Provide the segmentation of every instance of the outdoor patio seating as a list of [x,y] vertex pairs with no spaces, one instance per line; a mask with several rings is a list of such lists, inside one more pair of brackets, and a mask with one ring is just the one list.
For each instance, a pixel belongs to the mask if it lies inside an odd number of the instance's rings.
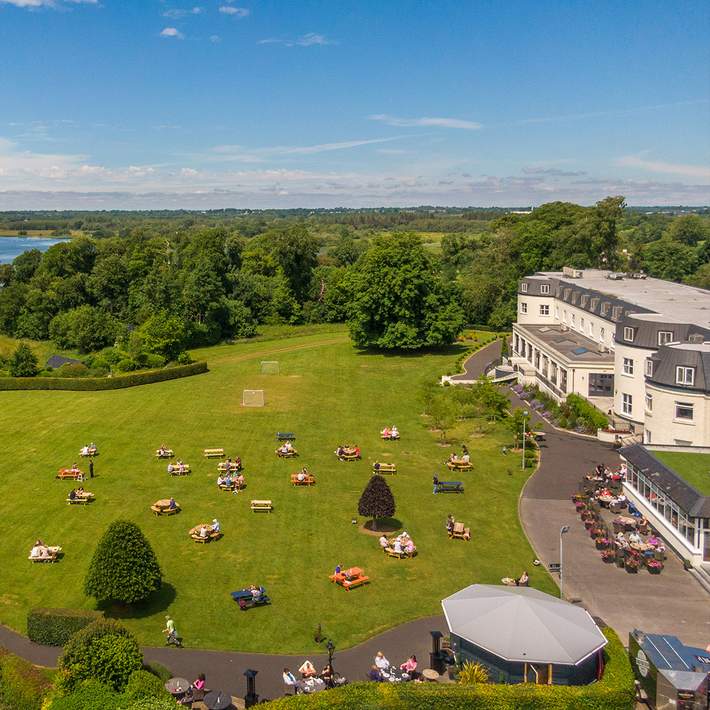
[[224,448],[204,448],[203,454],[205,458],[224,458],[225,454],[224,452]]
[[310,473],[306,474],[305,473],[303,478],[299,478],[299,473],[292,473],[290,477],[291,483],[295,486],[309,486],[314,485],[316,481],[314,476]]
[[[200,543],[206,543],[220,539],[222,535],[221,531],[214,531],[211,524],[200,524],[190,529],[189,534],[193,541]],[[205,534],[201,534],[203,529],[205,530]]]
[[62,480],[68,479],[72,480],[83,481],[84,479],[84,475],[82,471],[76,468],[61,468],[56,475],[55,478]]
[[352,567],[334,574],[329,577],[331,581],[343,587],[348,591],[353,588],[370,582],[370,578],[366,576],[361,568],[357,567]]
[[380,474],[394,474],[397,472],[396,463],[387,463],[375,462],[373,465],[373,473]]
[[434,485],[434,493],[464,493],[464,486],[463,482],[457,481],[437,481]]
[[151,511],[155,513],[156,516],[167,515],[171,515],[179,513],[181,509],[177,502],[173,508],[170,507],[170,499],[160,499],[150,506]]
[[174,451],[171,449],[164,448],[166,449],[160,449],[156,450],[155,455],[158,459],[170,458],[174,458]]
[[450,471],[467,471],[473,469],[472,463],[457,459],[452,460],[448,460],[446,464]]
[[255,499],[251,501],[250,507],[253,512],[273,512],[273,505],[271,500],[259,500]]

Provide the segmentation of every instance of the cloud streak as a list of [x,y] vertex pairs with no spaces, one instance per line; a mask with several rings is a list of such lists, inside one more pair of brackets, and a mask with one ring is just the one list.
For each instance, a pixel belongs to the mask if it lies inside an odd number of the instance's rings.
[[299,47],[322,46],[338,44],[334,41],[322,34],[310,32],[303,35],[295,39],[269,38],[260,40],[256,43],[261,45],[272,44],[276,44],[288,47]]
[[629,156],[622,156],[614,161],[616,165],[623,167],[637,168],[645,171],[654,173],[678,175],[688,178],[697,179],[706,179],[710,180],[710,166],[677,163],[655,160],[648,160],[638,156],[631,155]]
[[175,27],[165,27],[160,33],[160,37],[167,38],[176,39],[181,40],[185,38],[185,35]]
[[404,127],[434,127],[467,130],[478,130],[482,128],[482,124],[472,121],[463,119],[442,117],[429,117],[407,118],[394,116],[386,114],[373,114],[367,117],[369,120],[381,122],[391,126]]
[[10,5],[18,8],[29,9],[38,9],[43,7],[56,9],[73,5],[79,5],[83,4],[90,5],[97,5],[99,0],[0,0],[0,6],[5,5]]

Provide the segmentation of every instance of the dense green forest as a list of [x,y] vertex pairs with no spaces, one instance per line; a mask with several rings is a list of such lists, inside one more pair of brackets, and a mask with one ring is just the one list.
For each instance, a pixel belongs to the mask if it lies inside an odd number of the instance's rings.
[[506,329],[514,318],[516,283],[523,274],[570,265],[645,272],[653,276],[710,288],[710,215],[707,209],[627,208],[622,197],[608,197],[590,208],[556,201],[531,210],[423,208],[412,209],[155,212],[23,212],[0,214],[0,234],[44,232],[75,237],[42,253],[32,249],[0,268],[0,332],[19,339],[52,340],[61,348],[89,353],[120,343],[124,360],[148,352],[167,360],[176,359],[185,348],[254,335],[258,324],[348,321],[357,344],[412,349],[447,341],[466,323]]

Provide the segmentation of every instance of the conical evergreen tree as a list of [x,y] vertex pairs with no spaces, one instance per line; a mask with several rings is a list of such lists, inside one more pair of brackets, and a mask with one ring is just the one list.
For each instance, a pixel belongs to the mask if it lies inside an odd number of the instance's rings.
[[126,521],[114,521],[108,528],[99,542],[92,559],[85,581],[85,594],[95,597],[99,601],[110,601],[132,604],[145,600],[154,592],[161,588],[162,574],[154,552],[150,544],[137,525]]
[[373,475],[370,479],[361,496],[358,507],[358,511],[361,516],[369,517],[373,518],[373,526],[376,530],[377,524],[377,519],[393,517],[395,513],[395,503],[393,495],[385,479],[380,475]]

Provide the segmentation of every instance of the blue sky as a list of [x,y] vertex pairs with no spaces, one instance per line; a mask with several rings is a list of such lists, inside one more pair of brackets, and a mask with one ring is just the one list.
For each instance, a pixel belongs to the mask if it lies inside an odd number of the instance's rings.
[[623,194],[634,204],[709,204],[710,195],[710,2],[699,2],[464,1],[346,0],[311,2],[285,0],[0,0],[0,89],[0,208],[171,208],[416,205],[527,205],[562,199],[589,204],[609,194]]

